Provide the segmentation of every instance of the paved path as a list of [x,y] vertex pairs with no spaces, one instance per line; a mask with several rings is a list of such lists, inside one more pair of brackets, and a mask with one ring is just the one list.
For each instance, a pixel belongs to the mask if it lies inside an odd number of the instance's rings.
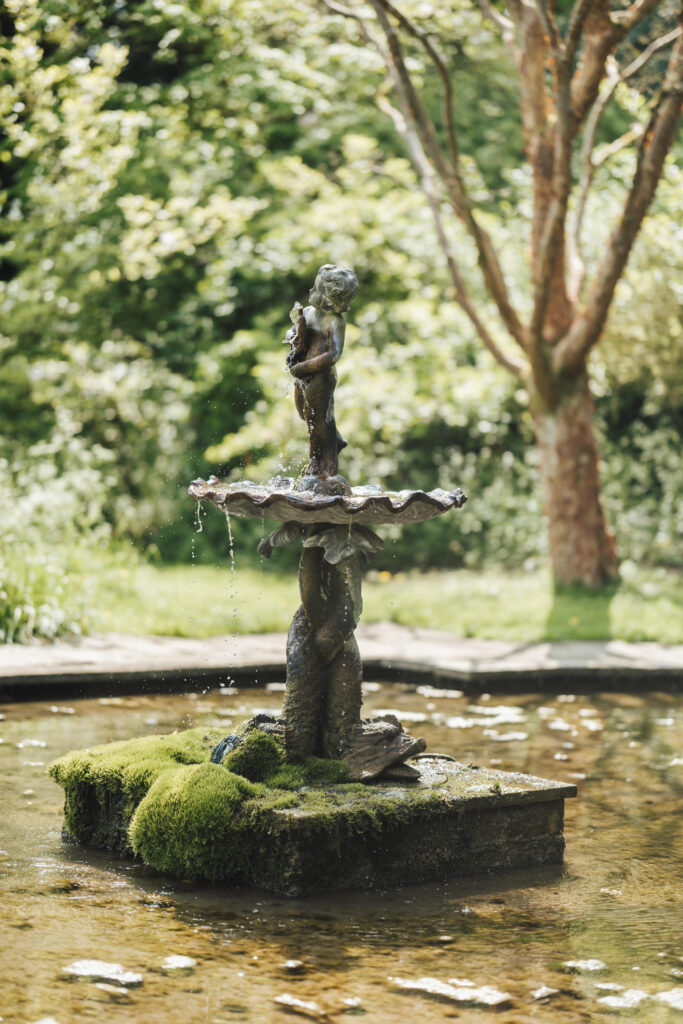
[[[465,639],[443,632],[384,623],[360,626],[357,632],[366,679],[412,679],[473,692],[517,692],[616,689],[680,689],[683,683],[683,645],[665,646],[653,643],[593,642],[524,643]],[[103,634],[65,643],[0,646],[0,700],[20,700],[59,695],[78,696],[198,689],[234,681],[253,685],[284,678],[285,634],[273,634],[215,637],[203,640],[182,638]]]

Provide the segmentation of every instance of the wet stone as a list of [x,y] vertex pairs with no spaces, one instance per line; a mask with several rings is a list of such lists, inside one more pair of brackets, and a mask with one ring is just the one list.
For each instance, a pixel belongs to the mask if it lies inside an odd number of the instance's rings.
[[612,1009],[630,1009],[639,1006],[642,1001],[648,998],[648,994],[642,990],[634,989],[626,989],[621,994],[604,996],[598,999],[599,1004]]
[[296,959],[289,959],[284,962],[282,966],[287,972],[292,974],[301,973],[305,970],[305,965],[303,961]]
[[289,1012],[315,1019],[326,1019],[326,1014],[322,1009],[315,1001],[309,1000],[303,1000],[286,993],[284,993],[274,998],[276,1004]]
[[63,975],[67,980],[86,980],[96,982],[115,982],[122,986],[133,987],[141,985],[143,981],[142,974],[127,970],[119,964],[90,959],[84,959],[72,963],[62,969]]
[[595,958],[593,959],[583,959],[566,961],[564,965],[571,973],[589,973],[601,971],[605,969],[607,965],[601,960]]
[[675,988],[670,990],[659,993],[654,996],[657,1001],[673,1009],[683,1010],[683,988]]
[[432,997],[446,1002],[450,1002],[460,1005],[490,1008],[504,1008],[513,1005],[510,995],[491,986],[485,986],[477,987],[468,982],[464,984],[456,979],[450,979],[457,984],[443,982],[434,978],[426,977],[415,980],[396,978],[390,979],[396,988],[405,992],[411,992]]
[[532,999],[537,1000],[546,1000],[560,994],[560,990],[546,985],[542,985],[531,993]]
[[196,967],[197,961],[189,956],[179,955],[167,955],[162,964],[162,968],[164,972],[186,971]]
[[116,1002],[130,1002],[130,994],[127,988],[122,987],[106,983],[96,983],[96,988],[106,994],[108,998]]

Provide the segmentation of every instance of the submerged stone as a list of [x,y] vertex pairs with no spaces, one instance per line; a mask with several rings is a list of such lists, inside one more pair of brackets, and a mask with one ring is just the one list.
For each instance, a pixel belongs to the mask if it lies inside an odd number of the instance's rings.
[[634,989],[628,989],[619,995],[612,995],[604,996],[598,999],[598,1003],[612,1009],[628,1009],[638,1007],[643,1000],[648,999],[648,994],[642,990]]
[[118,964],[106,962],[94,959],[85,959],[74,962],[63,969],[63,975],[71,979],[82,979],[97,982],[116,982],[119,986],[136,987],[142,984],[143,980],[142,974],[127,970]]
[[574,973],[593,972],[597,972],[605,969],[607,965],[599,959],[594,958],[592,959],[583,959],[566,961],[564,965],[570,972]]
[[559,862],[563,855],[563,799],[576,793],[574,786],[518,774],[471,767],[434,756],[416,761],[417,781],[401,785],[394,781],[365,785],[344,783],[344,765],[311,757],[289,763],[273,737],[251,732],[220,766],[209,759],[222,733],[217,729],[194,729],[167,736],[146,737],[68,754],[50,766],[51,775],[65,790],[65,831],[82,844],[132,853],[159,871],[187,879],[251,883],[289,896],[342,889],[382,887]]
[[653,997],[659,1002],[673,1009],[683,1010],[683,988],[675,988],[670,990],[658,993]]
[[275,997],[274,1002],[285,1009],[290,1012],[309,1017],[318,1018],[325,1016],[321,1007],[315,1002],[311,1000],[303,1000],[284,992],[282,995]]
[[512,1001],[509,994],[496,989],[491,986],[472,987],[442,982],[436,978],[425,977],[415,980],[396,978],[390,979],[397,988],[404,991],[428,995],[441,1000],[461,1005],[480,1006],[491,1008],[502,1008],[510,1006]]
[[176,954],[167,956],[163,961],[162,968],[163,972],[169,972],[190,970],[196,966],[197,961],[189,956]]
[[531,993],[533,1000],[545,1000],[560,994],[560,990],[546,985],[542,985],[537,989]]

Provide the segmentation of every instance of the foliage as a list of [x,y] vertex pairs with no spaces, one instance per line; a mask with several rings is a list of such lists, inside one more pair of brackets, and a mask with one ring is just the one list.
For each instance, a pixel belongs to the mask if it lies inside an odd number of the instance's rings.
[[49,440],[31,445],[16,462],[0,458],[0,520],[4,526],[0,551],[0,642],[25,642],[33,638],[52,639],[64,633],[79,633],[88,627],[93,596],[98,583],[98,574],[133,564],[131,555],[111,548],[109,529],[102,519],[102,476],[96,451],[88,450],[72,430],[66,415]]
[[[282,470],[296,473],[304,461],[305,433],[286,391],[281,340],[293,298],[303,299],[318,265],[327,260],[354,264],[363,285],[352,311],[336,400],[339,425],[350,442],[341,467],[354,484],[373,480],[394,487],[459,485],[471,495],[463,512],[391,535],[377,568],[540,564],[547,556],[527,397],[479,348],[470,324],[449,297],[449,283],[418,181],[390,124],[374,105],[385,72],[377,55],[354,44],[355,26],[306,1],[208,0],[161,5],[149,0],[7,0],[0,17],[0,109],[7,132],[0,142],[0,498],[4,527],[0,561],[0,635],[21,640],[84,628],[98,587],[101,627],[108,603],[130,593],[132,559],[119,553],[132,541],[170,561],[225,559],[227,545],[222,517],[211,514],[196,537],[185,487],[191,477],[213,472],[261,478]],[[672,163],[616,298],[602,349],[592,363],[604,458],[604,493],[624,556],[669,566],[680,561],[680,525],[680,342],[681,174]],[[465,169],[516,302],[528,313],[521,222],[529,215],[530,178],[521,164],[521,140],[510,64],[492,31],[467,2],[430,14],[457,66],[459,131],[480,162]],[[600,168],[585,239],[589,271],[602,250],[632,166],[624,155]],[[491,322],[494,312],[480,285],[473,248],[454,220],[445,215],[471,291]],[[261,621],[274,627],[289,609],[288,585],[271,578]],[[239,525],[238,563],[250,558],[262,524]],[[424,72],[424,95],[438,121],[437,84]],[[229,574],[209,616],[215,624],[230,592]],[[631,100],[620,93],[611,117],[626,118]],[[171,607],[163,629],[201,629],[198,621],[181,628]],[[228,629],[254,616],[222,613]],[[131,599],[142,622],[149,613],[138,594]],[[282,551],[277,564],[291,564],[294,552]],[[114,540],[116,564],[104,550]]]

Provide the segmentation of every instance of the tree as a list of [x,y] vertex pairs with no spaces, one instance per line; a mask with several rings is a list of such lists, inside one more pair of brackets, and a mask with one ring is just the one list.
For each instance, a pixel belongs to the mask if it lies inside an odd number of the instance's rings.
[[[369,0],[365,7],[323,0],[331,13],[354,20],[364,41],[381,52],[395,96],[392,103],[384,89],[376,99],[403,138],[427,198],[456,299],[492,356],[528,389],[540,462],[552,565],[556,583],[600,586],[618,573],[615,546],[601,504],[588,359],[602,335],[615,292],[635,240],[653,198],[676,133],[683,89],[683,10],[679,2],[677,26],[670,6],[660,0],[636,0],[620,10],[608,0],[508,0],[505,12],[489,0],[478,0],[485,24],[495,29],[516,66],[524,152],[533,179],[529,235],[529,295],[514,297],[486,221],[486,197],[472,187],[478,154],[463,151],[455,99],[457,81],[447,16],[406,0],[399,7],[389,0]],[[632,148],[634,165],[621,210],[604,251],[589,276],[582,257],[585,212],[596,169],[612,155]],[[486,290],[496,312],[495,325],[474,299],[453,240],[448,207],[471,240]],[[644,68],[670,46],[672,51],[656,89],[644,77]],[[618,101],[611,119],[605,116],[612,100]],[[435,89],[440,93],[441,110],[434,109]]]

